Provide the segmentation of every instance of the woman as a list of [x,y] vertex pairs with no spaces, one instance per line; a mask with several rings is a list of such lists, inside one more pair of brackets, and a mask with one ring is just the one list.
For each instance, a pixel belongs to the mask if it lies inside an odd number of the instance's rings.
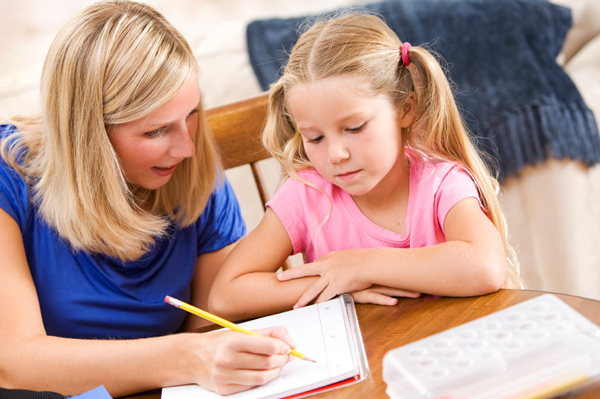
[[15,117],[11,124],[1,126],[0,193],[0,299],[4,304],[0,313],[0,387],[48,390],[73,395],[102,384],[115,396],[176,384],[196,383],[225,395],[271,381],[288,361],[292,341],[282,327],[261,331],[265,338],[229,332],[205,334],[172,334],[201,326],[201,321],[193,316],[184,322],[185,313],[164,303],[167,294],[205,308],[210,287],[221,262],[246,231],[233,191],[224,177],[202,105],[197,80],[198,67],[187,42],[159,13],[145,5],[127,1],[99,2],[82,11],[59,32],[50,49],[42,73],[42,113],[36,117]]

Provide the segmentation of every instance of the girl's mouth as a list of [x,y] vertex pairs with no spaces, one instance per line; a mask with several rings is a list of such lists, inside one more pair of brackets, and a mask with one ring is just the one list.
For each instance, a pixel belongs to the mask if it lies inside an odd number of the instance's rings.
[[360,171],[361,170],[357,170],[357,171],[348,172],[337,174],[336,177],[341,180],[344,181],[350,180],[356,177]]

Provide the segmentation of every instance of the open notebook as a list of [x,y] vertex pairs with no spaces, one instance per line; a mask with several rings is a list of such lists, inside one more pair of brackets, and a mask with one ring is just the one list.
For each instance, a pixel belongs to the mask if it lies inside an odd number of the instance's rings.
[[[284,367],[280,376],[266,385],[226,397],[231,399],[298,398],[360,382],[368,376],[368,365],[352,297],[346,294],[329,301],[239,324],[245,328],[254,329],[282,325],[286,327],[297,345],[297,349],[317,362],[315,363],[295,359]],[[176,386],[162,389],[162,399],[191,399],[222,398],[218,394],[208,391],[197,385]]]

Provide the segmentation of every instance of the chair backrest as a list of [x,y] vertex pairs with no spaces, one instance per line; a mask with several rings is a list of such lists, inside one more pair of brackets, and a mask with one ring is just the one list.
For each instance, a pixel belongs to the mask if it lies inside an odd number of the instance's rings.
[[[256,97],[205,110],[223,162],[226,169],[247,165],[251,167],[253,178],[264,209],[265,205],[268,200],[266,180],[257,163],[272,157],[261,144],[261,135],[266,119],[268,94],[262,94]],[[282,266],[284,270],[293,266],[294,261],[289,257]],[[303,262],[303,256],[295,256],[296,263]]]
[[226,169],[248,164],[251,168],[255,183],[263,205],[267,202],[266,186],[264,177],[257,165],[257,162],[271,157],[261,144],[260,136],[266,120],[268,94],[262,94],[256,97],[213,108],[207,109],[206,113],[224,164]]

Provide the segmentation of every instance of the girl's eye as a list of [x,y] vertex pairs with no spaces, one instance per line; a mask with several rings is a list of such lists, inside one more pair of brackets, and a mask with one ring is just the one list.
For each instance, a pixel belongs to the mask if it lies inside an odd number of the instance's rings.
[[145,136],[152,138],[160,136],[166,129],[164,126],[160,128],[149,132],[144,133]]
[[357,133],[363,130],[363,129],[366,125],[366,122],[358,126],[350,128],[347,128],[346,130],[352,133]]
[[199,111],[199,109],[197,108],[193,110],[188,114],[188,117],[198,113]]
[[308,138],[306,139],[306,143],[318,143],[323,139],[323,135],[312,138]]

